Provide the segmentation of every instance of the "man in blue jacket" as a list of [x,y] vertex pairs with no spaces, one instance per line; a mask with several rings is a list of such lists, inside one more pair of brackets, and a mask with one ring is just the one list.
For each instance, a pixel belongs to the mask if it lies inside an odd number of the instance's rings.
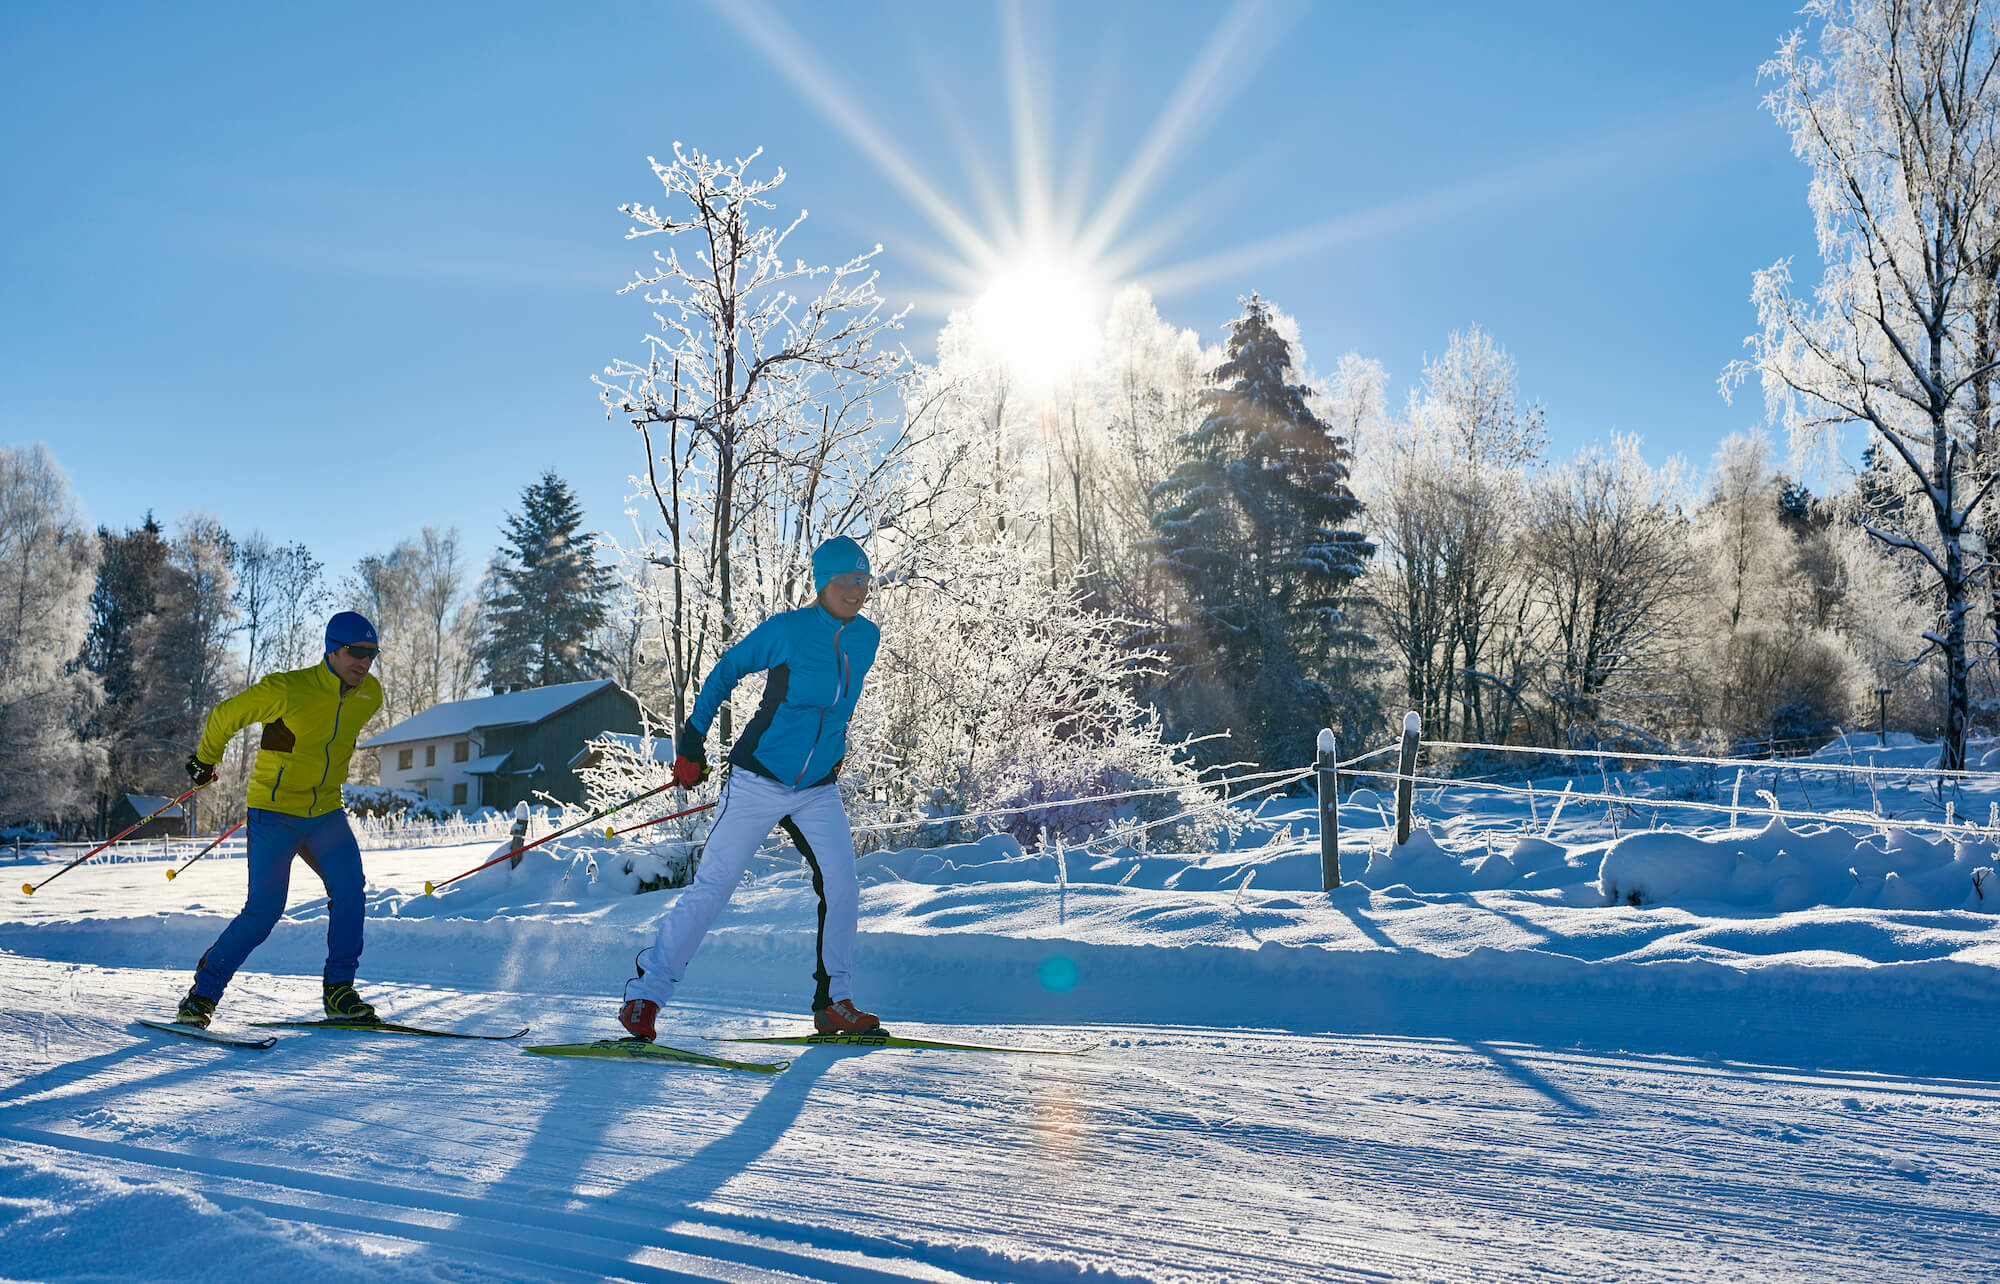
[[823,1034],[876,1030],[879,1020],[852,1002],[852,958],[857,929],[859,891],[852,837],[836,779],[846,752],[846,729],[879,643],[879,628],[859,615],[872,585],[868,559],[856,541],[841,535],[823,542],[812,554],[816,602],[768,619],[723,654],[707,677],[676,741],[675,780],[690,788],[709,774],[704,738],[721,704],[749,672],[767,673],[762,702],[728,754],[730,766],[695,878],[659,925],[654,944],[638,954],[638,975],[627,984],[619,1020],[633,1036],[653,1040],[659,1007],[670,1000],[699,945],[740,881],[751,856],[780,822],[811,864],[820,901],[814,1025]]

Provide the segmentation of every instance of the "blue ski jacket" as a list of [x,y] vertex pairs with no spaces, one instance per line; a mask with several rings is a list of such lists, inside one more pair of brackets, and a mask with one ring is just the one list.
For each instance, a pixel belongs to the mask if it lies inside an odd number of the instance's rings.
[[688,718],[689,729],[704,739],[720,706],[747,673],[766,671],[764,698],[729,753],[729,762],[797,790],[833,781],[846,752],[846,729],[879,643],[879,627],[861,616],[843,622],[816,604],[768,618],[722,655],[703,683]]

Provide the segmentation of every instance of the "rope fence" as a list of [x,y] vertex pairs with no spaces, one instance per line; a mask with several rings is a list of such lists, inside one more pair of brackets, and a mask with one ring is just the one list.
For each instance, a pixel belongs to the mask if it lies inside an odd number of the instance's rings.
[[1932,767],[1880,767],[1813,759],[1772,760],[1711,757],[1696,755],[1676,755],[1602,749],[1586,750],[1528,746],[1509,746],[1453,741],[1421,741],[1424,748],[1583,758],[1602,760],[1659,762],[1675,765],[1712,765],[1762,771],[1810,771],[1862,775],[1907,776],[1914,774],[1944,778],[1986,777],[1994,773],[1972,769],[1947,769]]

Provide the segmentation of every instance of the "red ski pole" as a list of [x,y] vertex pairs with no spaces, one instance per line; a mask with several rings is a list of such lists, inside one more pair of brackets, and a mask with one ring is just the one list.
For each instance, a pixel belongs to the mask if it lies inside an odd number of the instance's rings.
[[606,826],[605,837],[609,839],[621,834],[630,832],[675,819],[698,813],[716,807],[717,803],[713,802],[619,829]]
[[108,848],[140,828],[147,822],[184,801],[206,786],[210,781],[194,786],[177,797],[168,801],[115,836],[80,856],[39,883],[22,885],[23,894],[33,895],[38,889]]
[[507,851],[481,864],[440,882],[425,882],[424,895],[431,896],[439,889],[500,862],[514,858],[545,843],[602,820],[607,816],[635,803],[675,786],[672,780],[655,788],[645,791],[531,843]]
[[239,821],[226,830],[178,869],[166,871],[167,881],[173,881],[181,872],[206,855],[245,824],[245,821]]

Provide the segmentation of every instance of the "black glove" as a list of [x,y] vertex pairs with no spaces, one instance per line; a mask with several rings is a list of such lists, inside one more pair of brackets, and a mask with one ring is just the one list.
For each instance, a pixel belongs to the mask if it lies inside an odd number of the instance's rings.
[[185,764],[185,770],[195,786],[204,786],[214,781],[217,777],[214,765],[201,761],[195,754],[190,754]]

